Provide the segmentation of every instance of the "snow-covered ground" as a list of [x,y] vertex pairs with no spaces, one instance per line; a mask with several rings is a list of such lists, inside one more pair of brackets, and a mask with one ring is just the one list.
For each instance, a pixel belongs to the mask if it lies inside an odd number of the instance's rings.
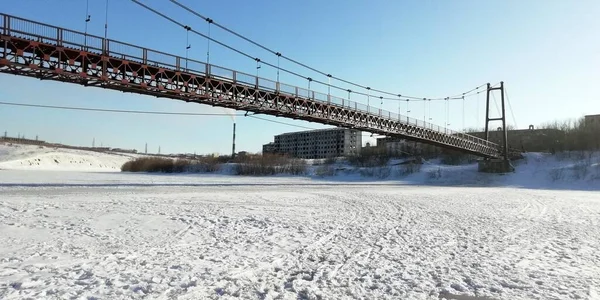
[[338,174],[332,177],[306,176],[245,177],[227,175],[227,167],[219,174],[138,174],[94,171],[116,171],[129,156],[62,149],[44,149],[32,146],[0,147],[0,299],[435,299],[600,299],[600,168],[598,156],[569,157],[529,154],[526,160],[518,162],[516,173],[501,175],[476,173],[476,165],[445,166],[431,160],[416,174],[400,174],[401,166],[391,166],[390,175],[384,180],[361,176],[359,172],[337,164]]
[[259,178],[218,175],[164,175],[0,170],[0,299],[234,299],[438,299],[440,295],[452,299],[597,299],[600,292],[600,194],[589,191],[528,189],[524,188],[417,186],[391,180],[374,182],[284,177]]
[[526,153],[524,159],[512,162],[516,168],[514,173],[504,174],[485,174],[477,172],[477,164],[454,166],[442,165],[437,161],[432,161],[424,164],[420,172],[406,177],[401,180],[413,184],[432,184],[446,186],[498,187],[509,187],[556,190],[593,190],[600,191],[600,153],[575,153],[555,155],[538,153]]
[[107,153],[42,146],[0,143],[0,169],[23,170],[42,170],[65,171],[81,171],[104,172],[111,172],[120,171],[120,167],[127,161],[136,155],[113,153]]

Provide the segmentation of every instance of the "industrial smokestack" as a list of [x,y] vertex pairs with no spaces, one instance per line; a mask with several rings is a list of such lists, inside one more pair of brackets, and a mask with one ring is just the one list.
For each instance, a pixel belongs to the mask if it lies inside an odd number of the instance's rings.
[[232,159],[235,158],[235,154],[236,154],[235,150],[235,146],[236,130],[236,124],[234,121],[233,126],[233,134],[232,151]]

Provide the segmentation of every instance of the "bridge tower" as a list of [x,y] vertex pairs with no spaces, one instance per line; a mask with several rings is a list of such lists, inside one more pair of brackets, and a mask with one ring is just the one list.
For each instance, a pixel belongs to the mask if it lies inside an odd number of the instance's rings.
[[[485,135],[485,140],[489,142],[489,123],[495,121],[501,121],[502,125],[501,129],[502,133],[502,159],[489,159],[481,160],[479,164],[479,172],[502,173],[514,171],[514,167],[510,164],[508,142],[507,136],[506,119],[505,102],[504,83],[500,82],[500,87],[492,87],[489,82],[487,85],[486,102],[486,112]],[[501,117],[490,118],[490,95],[495,91],[500,91],[501,97]]]

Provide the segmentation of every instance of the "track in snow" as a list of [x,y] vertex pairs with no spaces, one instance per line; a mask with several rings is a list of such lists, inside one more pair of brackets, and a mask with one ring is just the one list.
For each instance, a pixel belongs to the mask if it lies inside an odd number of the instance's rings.
[[[110,175],[54,173],[49,181],[66,183],[65,187],[45,186],[42,179],[27,178],[31,173],[3,173],[0,186],[0,299],[46,298],[123,299],[149,297],[153,299],[216,299],[222,297],[252,299],[307,299],[358,298],[381,299],[437,299],[442,295],[458,299],[464,294],[473,299],[588,299],[600,291],[600,197],[594,192],[569,192],[498,188],[451,188],[396,186],[392,184],[345,184],[289,178],[257,178],[185,176]],[[2,178],[9,178],[13,184],[3,185]],[[132,186],[133,181],[148,186]],[[152,187],[152,182],[160,182],[161,186]]]

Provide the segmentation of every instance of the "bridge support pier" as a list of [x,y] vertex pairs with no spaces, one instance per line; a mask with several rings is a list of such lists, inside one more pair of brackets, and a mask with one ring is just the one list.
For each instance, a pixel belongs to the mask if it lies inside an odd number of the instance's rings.
[[508,159],[500,158],[502,159],[483,159],[478,161],[478,171],[484,173],[505,173],[514,172],[515,168]]

